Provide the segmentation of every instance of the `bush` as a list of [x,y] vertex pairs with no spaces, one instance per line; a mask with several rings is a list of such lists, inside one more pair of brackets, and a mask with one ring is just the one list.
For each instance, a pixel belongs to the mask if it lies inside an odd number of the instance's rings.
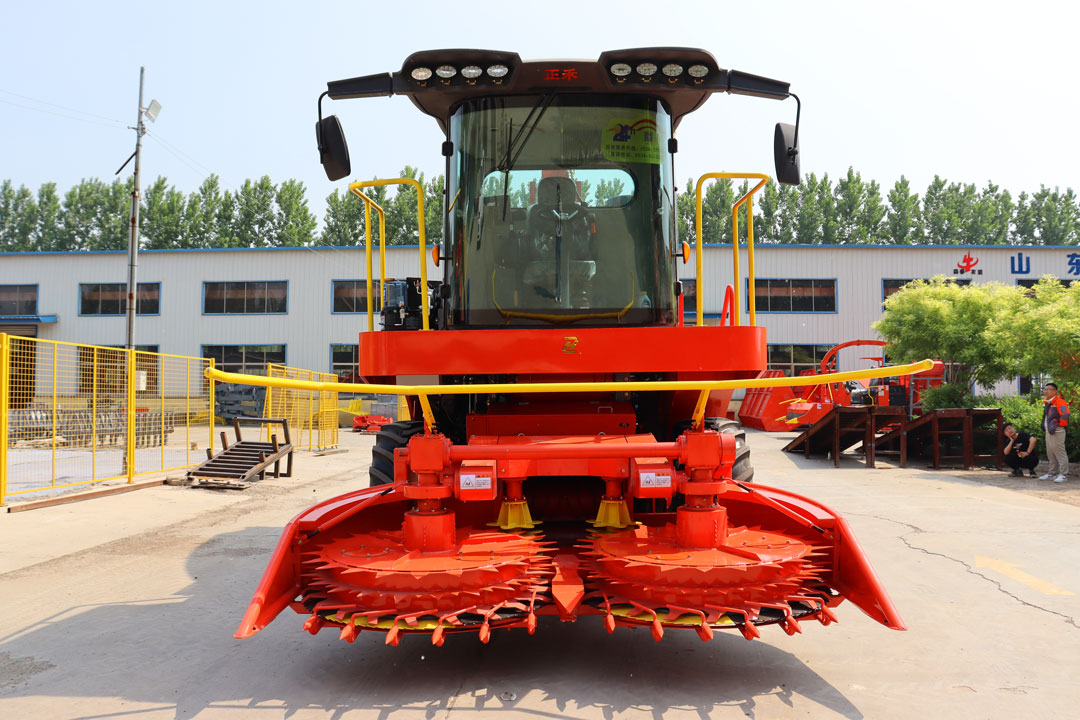
[[967,385],[947,383],[939,386],[928,388],[921,393],[921,403],[925,412],[947,408],[966,408],[975,407],[975,397]]

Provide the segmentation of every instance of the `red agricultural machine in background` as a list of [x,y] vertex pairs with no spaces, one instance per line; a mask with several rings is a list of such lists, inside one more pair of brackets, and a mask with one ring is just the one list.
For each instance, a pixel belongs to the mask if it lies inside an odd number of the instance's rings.
[[[702,326],[701,184],[710,177],[748,177],[758,184],[735,205],[752,216],[752,195],[769,177],[710,172],[698,182],[697,326],[683,327],[675,262],[690,251],[675,238],[674,130],[685,116],[718,92],[782,100],[791,97],[787,83],[721,68],[708,52],[678,47],[607,51],[596,60],[523,61],[514,53],[473,50],[426,51],[411,55],[399,71],[331,82],[324,96],[338,99],[405,95],[445,131],[446,182],[443,278],[428,294],[426,239],[420,222],[419,304],[382,331],[360,334],[358,371],[367,384],[334,386],[273,378],[238,378],[252,384],[404,394],[417,420],[391,423],[377,433],[369,485],[305,510],[286,527],[236,636],[251,637],[287,607],[305,615],[309,632],[330,627],[349,643],[362,631],[380,631],[389,645],[415,634],[441,646],[450,633],[475,633],[485,643],[497,628],[537,629],[538,617],[595,617],[607,627],[647,627],[658,641],[669,629],[690,629],[707,641],[719,629],[734,629],[750,640],[770,623],[793,635],[807,618],[829,625],[844,598],[890,629],[905,627],[844,520],[829,508],[795,493],[750,483],[749,447],[737,423],[724,419],[732,389],[790,380],[754,380],[765,366],[765,328],[754,326],[754,277],[748,275],[750,326],[741,326],[737,291],[727,326]],[[329,178],[339,180],[352,172],[338,118],[322,117],[320,97],[319,147]],[[798,183],[797,126],[777,125],[774,144],[779,181]],[[353,183],[349,188],[377,211],[362,188],[397,183],[415,185],[423,218],[423,188],[404,178]],[[874,370],[797,380],[802,385],[886,374]],[[737,242],[732,287],[741,285]],[[746,249],[753,269],[752,226]],[[889,370],[914,372],[926,363]]]
[[[937,360],[930,369],[911,374],[812,385],[803,387],[760,387],[747,390],[738,413],[738,420],[746,427],[773,432],[791,431],[809,426],[826,416],[834,406],[900,406],[908,409],[909,415],[921,413],[921,394],[925,389],[944,383],[944,364]],[[887,343],[877,340],[853,340],[835,346],[823,357],[819,368],[801,371],[799,377],[818,376],[837,372],[839,351],[851,347],[865,346],[884,347]],[[782,377],[783,373],[777,369],[763,372],[762,377]],[[884,356],[861,358],[875,361],[879,367],[886,367]]]

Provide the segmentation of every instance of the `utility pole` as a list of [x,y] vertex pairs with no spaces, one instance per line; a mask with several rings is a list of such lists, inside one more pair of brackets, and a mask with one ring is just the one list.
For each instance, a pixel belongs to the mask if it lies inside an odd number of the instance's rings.
[[145,132],[143,121],[143,89],[145,68],[140,66],[140,76],[137,124],[135,128],[137,137],[135,153],[134,184],[131,199],[129,254],[126,325],[126,348],[130,350],[134,349],[134,331],[136,312],[136,284],[139,235],[140,173],[142,138]]
[[134,348],[134,328],[136,312],[137,274],[137,265],[139,241],[139,210],[141,194],[140,185],[141,151],[142,139],[146,131],[144,116],[153,122],[161,108],[155,99],[148,108],[143,106],[143,94],[145,67],[140,67],[139,93],[137,123],[132,129],[136,131],[137,138],[135,151],[116,172],[117,176],[134,157],[135,162],[134,171],[134,184],[131,196],[130,217],[129,255],[126,316],[126,347],[129,351]]

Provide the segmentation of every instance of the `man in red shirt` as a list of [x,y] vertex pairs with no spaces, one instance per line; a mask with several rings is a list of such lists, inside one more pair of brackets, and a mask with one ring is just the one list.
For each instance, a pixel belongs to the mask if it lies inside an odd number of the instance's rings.
[[1065,445],[1066,430],[1070,417],[1068,405],[1059,395],[1057,385],[1051,382],[1044,386],[1044,403],[1043,426],[1046,434],[1045,441],[1050,468],[1040,479],[1052,479],[1057,483],[1068,482],[1068,458]]

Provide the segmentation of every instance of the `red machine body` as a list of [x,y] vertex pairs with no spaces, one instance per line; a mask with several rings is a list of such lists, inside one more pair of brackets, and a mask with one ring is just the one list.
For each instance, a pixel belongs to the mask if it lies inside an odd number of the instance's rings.
[[384,426],[392,423],[394,420],[386,416],[378,415],[357,415],[353,417],[353,431],[362,433],[371,434],[377,433]]
[[[691,629],[706,641],[718,630],[734,629],[750,640],[771,623],[794,635],[808,619],[829,626],[844,598],[890,629],[905,627],[844,520],[832,509],[788,491],[753,484],[746,434],[726,416],[731,390],[701,390],[702,382],[756,378],[766,366],[765,328],[738,326],[738,276],[727,286],[723,326],[684,326],[676,257],[673,131],[681,118],[718,92],[782,99],[790,96],[787,83],[719,68],[711,54],[695,49],[660,48],[604,52],[597,61],[522,62],[514,53],[472,50],[427,51],[409,56],[399,73],[359,77],[328,84],[331,99],[405,94],[446,131],[447,179],[443,279],[428,289],[422,276],[396,285],[383,301],[383,331],[360,334],[358,373],[367,383],[406,386],[413,420],[385,424],[376,436],[368,486],[303,511],[286,527],[236,636],[251,637],[288,607],[305,616],[305,630],[331,628],[350,643],[363,631],[382,632],[390,646],[413,634],[441,646],[449,634],[474,634],[484,643],[500,628],[536,629],[543,615],[566,621],[596,615],[608,629],[645,626],[658,641],[669,629]],[[343,137],[334,117],[319,122],[320,151],[331,180],[350,175]],[[794,127],[777,126],[777,168],[783,182],[798,182],[797,151],[789,139]]]

